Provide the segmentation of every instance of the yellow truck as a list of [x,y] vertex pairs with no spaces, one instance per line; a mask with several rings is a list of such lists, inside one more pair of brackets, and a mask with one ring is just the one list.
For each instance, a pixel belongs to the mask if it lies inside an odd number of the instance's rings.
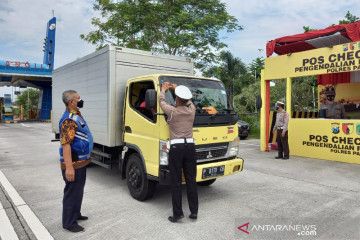
[[[206,186],[211,184],[218,178],[242,171],[244,160],[238,157],[239,143],[237,122],[238,118],[229,101],[223,83],[219,80],[192,76],[193,70],[193,63],[190,59],[110,46],[53,71],[53,132],[59,137],[58,123],[64,111],[61,95],[64,90],[72,89],[77,90],[85,103],[82,113],[93,134],[94,140],[93,163],[111,169],[119,169],[126,182],[130,193],[133,198],[142,201],[151,197],[155,191],[156,183],[165,184],[170,184],[168,161],[168,153],[170,136],[166,116],[159,106],[158,98],[162,83],[167,82],[188,86],[193,94],[192,100],[197,108],[193,129],[196,148],[197,162],[197,181],[199,185]],[[173,92],[169,91],[165,95],[168,103],[175,104]]]

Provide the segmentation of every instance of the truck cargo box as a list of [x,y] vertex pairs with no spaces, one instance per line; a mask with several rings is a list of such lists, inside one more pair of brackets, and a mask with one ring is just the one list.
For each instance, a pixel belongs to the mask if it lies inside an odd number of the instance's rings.
[[84,101],[84,107],[81,112],[89,126],[94,138],[94,142],[105,146],[112,147],[123,145],[122,138],[122,119],[124,98],[127,80],[139,76],[159,73],[164,74],[174,74],[193,75],[193,63],[192,59],[182,57],[158,54],[154,54],[150,52],[123,48],[114,46],[108,46],[102,49],[59,68],[54,70],[52,80],[52,128],[54,133],[59,133],[59,121],[63,114],[65,109],[65,105],[62,101],[62,93],[66,90],[74,90],[78,92],[80,96]]

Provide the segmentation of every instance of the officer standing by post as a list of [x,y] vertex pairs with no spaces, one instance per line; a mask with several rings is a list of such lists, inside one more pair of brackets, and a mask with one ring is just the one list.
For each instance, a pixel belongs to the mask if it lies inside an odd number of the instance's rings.
[[86,178],[86,167],[91,161],[90,155],[93,148],[93,140],[92,135],[87,124],[80,113],[79,108],[82,108],[84,102],[76,91],[72,90],[63,92],[62,99],[66,107],[66,109],[62,117],[59,122],[60,138],[61,145],[59,150],[62,174],[66,185],[64,189],[62,222],[63,228],[72,232],[77,232],[84,231],[84,228],[77,224],[77,220],[86,220],[89,218],[81,215],[81,208]]
[[273,130],[273,135],[277,129],[277,134],[278,152],[278,156],[275,157],[275,159],[285,159],[283,160],[289,159],[289,155],[288,136],[288,127],[289,115],[284,109],[284,103],[278,101],[276,105],[277,114],[276,117],[276,121]]
[[161,88],[161,92],[159,96],[159,100],[160,106],[164,112],[168,117],[168,122],[170,129],[170,139],[169,166],[171,179],[172,195],[173,215],[168,218],[168,221],[175,222],[184,217],[182,209],[182,192],[181,188],[182,180],[182,168],[185,176],[188,202],[191,214],[188,218],[197,219],[198,207],[198,199],[196,179],[196,157],[195,146],[193,138],[193,124],[195,116],[195,112],[196,108],[190,99],[192,98],[192,92],[185,86],[176,86],[174,83],[172,86],[175,90],[176,99],[175,97],[176,107],[166,103],[165,97],[165,93],[171,85],[169,82],[164,82]]

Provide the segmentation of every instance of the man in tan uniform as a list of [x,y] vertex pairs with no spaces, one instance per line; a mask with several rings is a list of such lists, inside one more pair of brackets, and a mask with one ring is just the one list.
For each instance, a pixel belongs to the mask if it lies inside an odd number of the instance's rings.
[[173,106],[167,103],[165,99],[165,93],[171,85],[169,82],[164,82],[161,88],[162,90],[159,96],[159,103],[161,108],[168,117],[168,123],[170,127],[170,139],[169,166],[172,190],[172,195],[173,215],[168,218],[168,221],[175,222],[184,217],[182,209],[182,192],[181,188],[182,182],[182,169],[184,174],[190,211],[191,213],[189,218],[193,219],[197,219],[198,207],[198,199],[196,177],[196,157],[195,146],[193,138],[193,123],[194,121],[196,108],[190,99],[192,98],[192,92],[185,86],[181,86],[172,85],[175,89],[176,101],[176,107]]
[[273,135],[277,129],[277,134],[278,152],[278,156],[275,157],[275,159],[285,159],[283,160],[289,159],[289,155],[288,136],[288,127],[289,115],[284,109],[284,103],[278,101],[276,105],[277,105],[276,110],[277,110],[276,121],[273,130]]

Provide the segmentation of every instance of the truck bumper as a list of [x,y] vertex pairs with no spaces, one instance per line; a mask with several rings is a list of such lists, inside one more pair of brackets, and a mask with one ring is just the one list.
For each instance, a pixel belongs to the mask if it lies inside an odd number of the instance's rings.
[[[233,159],[224,161],[197,165],[197,170],[196,181],[199,182],[222,177],[234,174],[242,171],[243,169],[244,160],[241,158],[237,158]],[[206,169],[220,167],[222,166],[226,167],[225,168],[223,174],[217,176],[205,178],[203,178],[203,174]]]
[[[231,175],[242,171],[243,169],[244,160],[241,158],[236,158],[232,159],[218,162],[201,164],[197,165],[197,170],[196,181],[199,182]],[[212,177],[207,178],[203,178],[203,171],[206,169],[220,167],[224,165],[224,173],[220,175]],[[171,184],[170,177],[170,171],[167,169],[160,169],[159,174],[159,180],[160,184],[165,185],[169,185]],[[182,182],[185,183],[184,175],[182,173]]]

